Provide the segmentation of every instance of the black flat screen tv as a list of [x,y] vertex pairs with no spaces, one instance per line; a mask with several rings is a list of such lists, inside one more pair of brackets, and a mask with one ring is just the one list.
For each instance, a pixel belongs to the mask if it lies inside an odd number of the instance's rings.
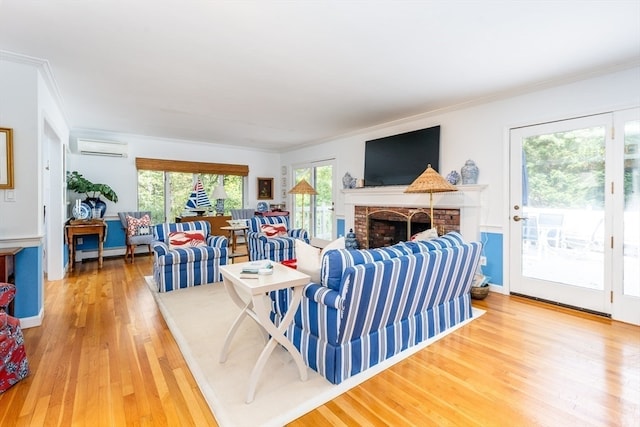
[[440,126],[428,128],[367,141],[365,147],[364,182],[365,187],[400,185],[409,185],[431,164],[432,168],[439,171]]

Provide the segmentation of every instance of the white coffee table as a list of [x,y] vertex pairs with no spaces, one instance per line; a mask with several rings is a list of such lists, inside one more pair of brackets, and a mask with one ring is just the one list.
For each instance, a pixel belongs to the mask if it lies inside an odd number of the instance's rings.
[[[304,286],[310,282],[310,276],[272,261],[273,269],[273,275],[251,275],[256,278],[240,278],[242,269],[252,263],[246,262],[221,267],[224,286],[231,298],[241,311],[232,324],[227,334],[220,356],[220,363],[224,363],[227,358],[231,341],[243,319],[247,316],[251,317],[264,331],[270,337],[257,360],[251,373],[247,392],[246,403],[251,403],[254,398],[257,382],[268,359],[278,343],[288,350],[296,364],[302,381],[307,380],[307,369],[301,355],[293,344],[284,334],[286,330],[291,323],[302,299]],[[263,300],[265,293],[286,288],[292,288],[292,298],[289,302],[289,307],[278,328],[270,319],[269,312]],[[240,293],[244,294],[248,293],[251,297],[248,302],[242,299]]]

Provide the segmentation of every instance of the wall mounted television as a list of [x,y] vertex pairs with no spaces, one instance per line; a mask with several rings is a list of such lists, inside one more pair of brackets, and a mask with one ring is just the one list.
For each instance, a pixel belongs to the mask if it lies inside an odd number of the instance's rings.
[[410,185],[430,164],[435,170],[439,171],[440,126],[423,129],[367,141],[365,147],[364,183],[365,187],[401,185]]

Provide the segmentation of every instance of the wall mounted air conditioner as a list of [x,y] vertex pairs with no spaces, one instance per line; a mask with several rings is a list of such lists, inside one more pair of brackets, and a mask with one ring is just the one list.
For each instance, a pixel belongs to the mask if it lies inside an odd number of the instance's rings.
[[77,141],[77,152],[84,155],[108,156],[115,157],[127,157],[128,153],[128,147],[127,143],[112,141],[106,141],[83,139],[78,138]]

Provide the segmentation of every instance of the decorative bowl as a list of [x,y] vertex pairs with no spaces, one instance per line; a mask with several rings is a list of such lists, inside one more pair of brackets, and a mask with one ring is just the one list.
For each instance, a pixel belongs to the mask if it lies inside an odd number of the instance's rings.
[[228,224],[233,227],[246,226],[247,222],[246,223],[246,219],[234,219],[230,220],[227,220]]

